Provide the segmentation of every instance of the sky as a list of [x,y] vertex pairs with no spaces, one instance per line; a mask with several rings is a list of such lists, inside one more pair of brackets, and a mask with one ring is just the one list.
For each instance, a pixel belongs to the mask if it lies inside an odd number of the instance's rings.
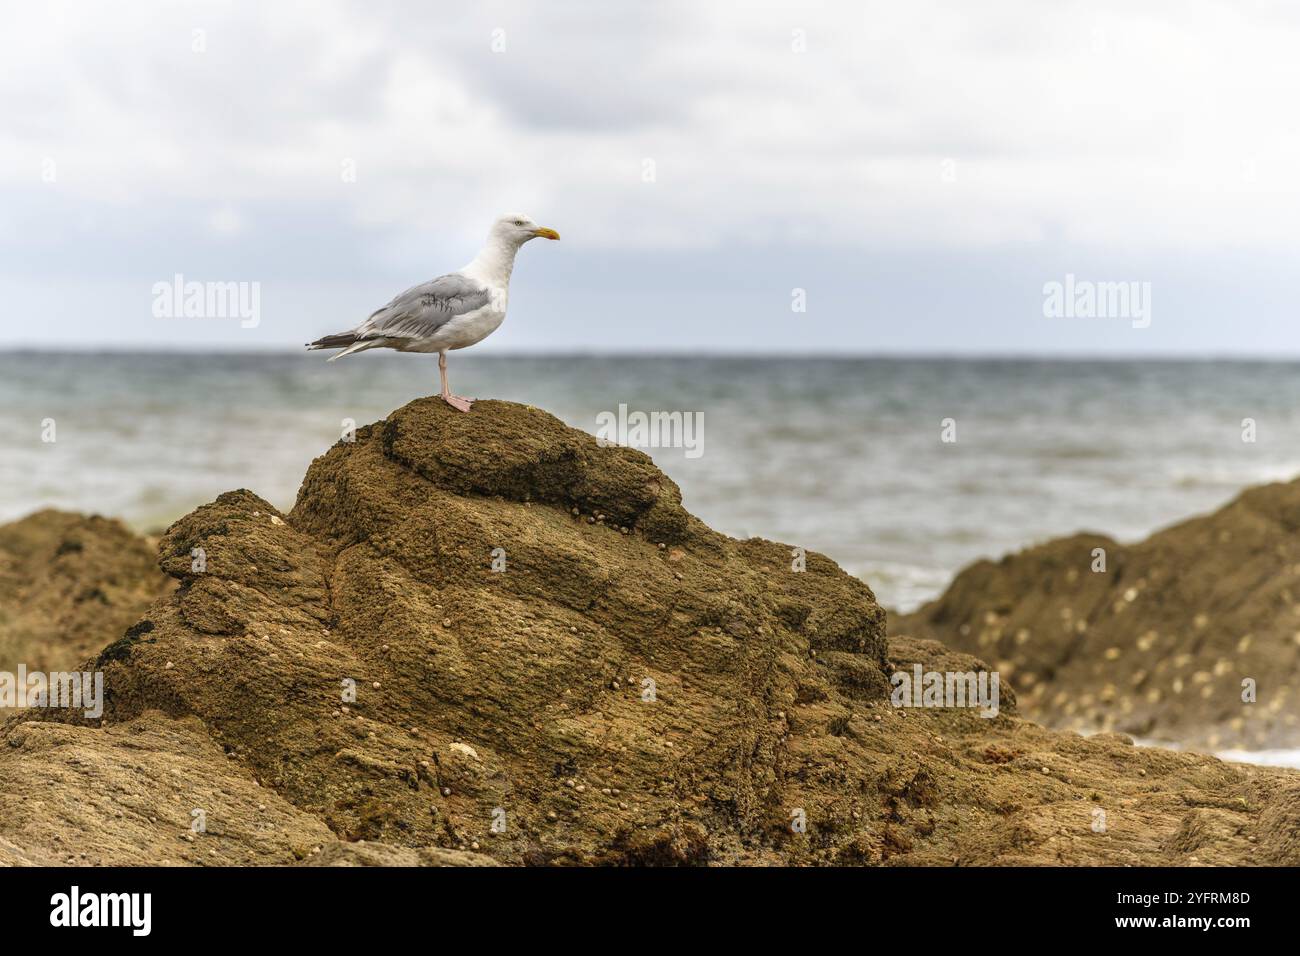
[[[476,350],[811,354],[1300,355],[1295,297],[1300,213],[1300,4],[1236,2],[925,2],[404,3],[54,3],[9,5],[0,56],[0,348],[274,349],[351,327],[402,289],[468,263],[496,215],[521,211],[564,236],[520,251],[506,324]],[[183,283],[237,284],[249,307],[167,315],[176,275]],[[1051,284],[1078,290],[1123,286],[1132,300],[1051,312]]]

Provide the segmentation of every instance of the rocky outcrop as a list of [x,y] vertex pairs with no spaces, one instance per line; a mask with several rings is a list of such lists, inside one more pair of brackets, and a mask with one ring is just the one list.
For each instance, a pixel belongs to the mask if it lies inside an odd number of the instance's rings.
[[1250,749],[1300,747],[1300,537],[1300,481],[1252,488],[1216,513],[1181,523],[1130,547],[1091,533],[1054,541],[993,562],[982,561],[961,572],[944,595],[915,613],[891,622],[892,631],[930,637],[989,659],[1020,688],[1025,713],[1052,726],[1086,730],[1109,729],[1201,747]]
[[5,729],[4,753],[0,755],[0,826],[4,840],[19,848],[21,855],[7,855],[0,841],[0,863],[43,865],[259,865],[286,864],[305,859],[335,837],[319,819],[300,810],[249,775],[233,767],[223,748],[196,717],[169,718],[154,710],[126,723],[92,727],[29,719],[30,711],[11,720]]
[[76,666],[135,622],[152,602],[170,588],[173,582],[158,570],[153,546],[115,520],[45,509],[0,528],[0,670],[14,672],[20,664],[34,671],[62,670]]
[[[42,800],[23,825],[0,804],[0,836],[31,859],[62,858],[70,835],[103,862],[305,862],[329,865],[509,863],[614,865],[1252,862],[1266,852],[1295,863],[1295,843],[1259,826],[1263,816],[1291,821],[1280,801],[1300,775],[1131,746],[1129,738],[1051,733],[1021,719],[1009,688],[994,718],[970,708],[893,708],[889,675],[900,667],[976,673],[984,664],[930,641],[886,641],[884,615],[868,587],[816,553],[798,561],[787,545],[720,536],[684,511],[677,486],[635,450],[605,447],[537,409],[485,400],[463,415],[434,400],[416,401],[314,461],[287,515],[248,491],[230,492],[175,523],[160,542],[160,564],[180,585],[94,658],[108,689],[102,721],[71,711],[27,711],[0,727],[0,800]],[[88,779],[103,798],[78,807]],[[207,832],[192,832],[192,810],[203,809]],[[207,567],[197,572],[190,557],[200,547]]]

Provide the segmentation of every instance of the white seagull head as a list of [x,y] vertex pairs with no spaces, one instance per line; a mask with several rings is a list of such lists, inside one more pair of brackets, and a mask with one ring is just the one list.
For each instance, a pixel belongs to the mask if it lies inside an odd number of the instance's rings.
[[534,238],[540,237],[557,241],[561,237],[554,229],[541,227],[528,216],[521,214],[512,214],[500,217],[493,225],[489,235],[489,241],[503,242],[517,247]]

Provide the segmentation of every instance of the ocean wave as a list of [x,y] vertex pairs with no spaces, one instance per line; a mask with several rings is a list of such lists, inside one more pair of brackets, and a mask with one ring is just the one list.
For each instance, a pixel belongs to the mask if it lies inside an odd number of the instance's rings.
[[[1259,765],[1300,769],[1300,749],[1269,749],[1259,750],[1225,749],[1211,752],[1218,758],[1226,761]],[[1135,738],[1135,744],[1139,746],[1150,747],[1179,751],[1199,749],[1185,747],[1177,742],[1161,739]]]
[[950,581],[951,573],[944,568],[892,562],[861,562],[845,567],[850,573],[866,582],[873,590],[881,602],[901,613],[910,613],[940,594]]
[[1227,750],[1217,751],[1215,755],[1222,759],[1228,761],[1270,766],[1300,769],[1300,749],[1278,749],[1274,750],[1249,751],[1245,750]]
[[1244,488],[1252,485],[1288,481],[1300,476],[1300,461],[1282,462],[1243,462],[1239,464],[1220,462],[1210,462],[1182,467],[1171,472],[1169,476],[1174,487],[1181,489],[1210,488]]

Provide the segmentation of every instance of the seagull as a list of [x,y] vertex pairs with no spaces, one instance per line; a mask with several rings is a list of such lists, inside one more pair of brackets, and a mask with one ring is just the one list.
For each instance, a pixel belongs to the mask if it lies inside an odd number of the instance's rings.
[[406,352],[438,352],[442,400],[457,410],[468,413],[474,400],[452,394],[448,383],[446,351],[469,347],[483,340],[501,325],[506,315],[509,282],[517,252],[524,243],[536,237],[559,240],[557,231],[539,226],[526,215],[506,215],[494,222],[484,247],[470,263],[459,270],[415,286],[403,292],[351,331],[331,334],[307,344],[307,349],[342,349],[328,361],[371,348],[389,348]]

